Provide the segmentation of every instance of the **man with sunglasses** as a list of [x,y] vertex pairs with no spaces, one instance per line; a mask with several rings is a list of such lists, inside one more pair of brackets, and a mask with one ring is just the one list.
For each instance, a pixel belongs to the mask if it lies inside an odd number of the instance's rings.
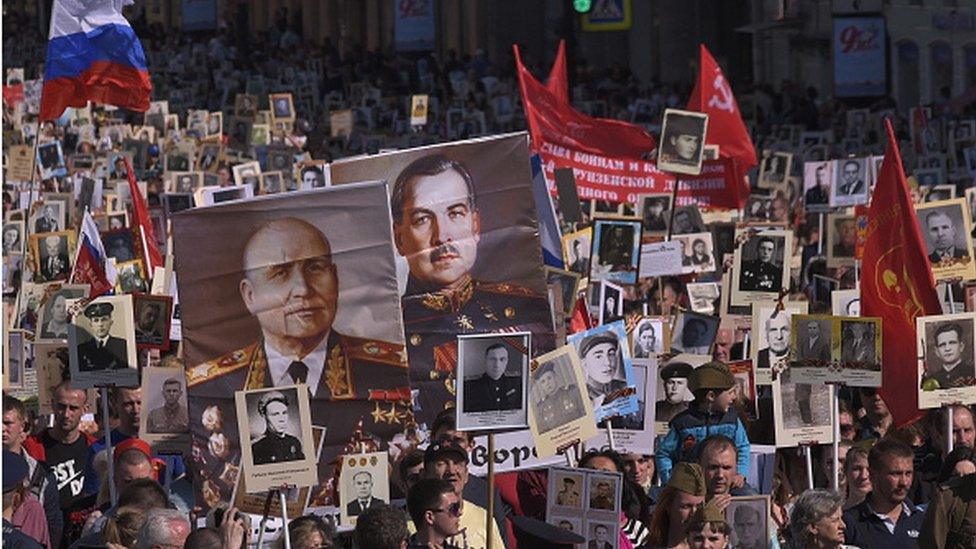
[[492,535],[492,543],[496,548],[504,546],[497,523],[492,520],[490,535],[486,529],[487,509],[469,500],[463,498],[464,489],[469,479],[468,462],[468,452],[451,440],[432,442],[425,451],[425,476],[450,482],[463,503],[465,510],[459,533],[452,537],[449,541],[459,546],[471,549],[486,548],[488,536]]
[[452,483],[443,479],[429,478],[421,480],[410,489],[407,498],[407,509],[417,531],[408,541],[408,548],[425,549],[432,547],[439,547],[443,549],[458,549],[456,545],[447,541],[461,532],[461,519],[463,511],[463,504]]

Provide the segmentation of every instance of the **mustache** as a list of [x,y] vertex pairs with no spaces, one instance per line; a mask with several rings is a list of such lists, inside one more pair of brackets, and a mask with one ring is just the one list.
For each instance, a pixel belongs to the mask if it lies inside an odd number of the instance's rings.
[[451,243],[445,243],[430,251],[430,261],[435,263],[447,255],[461,255],[457,247]]

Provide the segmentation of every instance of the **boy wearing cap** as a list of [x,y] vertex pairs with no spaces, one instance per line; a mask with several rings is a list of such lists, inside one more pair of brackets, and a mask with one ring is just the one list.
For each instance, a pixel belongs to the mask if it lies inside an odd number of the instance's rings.
[[691,518],[688,527],[687,541],[690,549],[723,549],[729,546],[729,542],[732,530],[725,518],[724,511],[714,504],[709,503],[700,507]]
[[735,379],[723,362],[713,361],[696,368],[689,376],[689,386],[694,396],[694,400],[687,409],[676,416],[670,422],[669,431],[659,446],[655,456],[660,479],[668,481],[673,465],[678,462],[696,462],[702,440],[713,435],[724,435],[734,442],[738,454],[736,482],[743,483],[749,469],[750,443],[745,429],[736,412],[731,406],[735,398]]

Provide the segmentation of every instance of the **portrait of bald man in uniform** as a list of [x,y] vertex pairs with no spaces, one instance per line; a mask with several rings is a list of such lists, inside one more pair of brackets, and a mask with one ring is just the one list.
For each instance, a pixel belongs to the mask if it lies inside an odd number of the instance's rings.
[[[200,497],[208,507],[228,498],[234,484],[227,467],[235,462],[246,434],[233,431],[234,408],[228,397],[237,391],[305,384],[310,395],[312,424],[329,426],[319,461],[319,478],[328,478],[332,460],[357,436],[368,436],[378,450],[410,420],[405,353],[398,339],[399,319],[392,239],[388,225],[374,224],[351,232],[341,229],[350,219],[381,215],[385,210],[385,187],[371,182],[354,187],[312,190],[298,198],[286,195],[265,199],[257,212],[249,203],[234,203],[188,212],[181,222],[174,222],[174,245],[178,264],[184,338],[192,332],[187,350],[190,417],[206,419],[192,422],[194,443],[205,449],[196,459],[201,487]],[[225,276],[213,277],[213,256],[225,256]],[[228,258],[228,234],[241,234]],[[224,437],[230,445],[215,448],[214,437]],[[214,312],[214,303],[225,303],[224,308]],[[324,494],[313,489],[313,502]],[[277,405],[268,404],[269,415]],[[361,336],[348,335],[351,329]]]

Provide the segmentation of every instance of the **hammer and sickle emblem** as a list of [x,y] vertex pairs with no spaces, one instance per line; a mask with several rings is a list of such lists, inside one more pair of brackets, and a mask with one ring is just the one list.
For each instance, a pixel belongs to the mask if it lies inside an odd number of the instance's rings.
[[722,74],[717,74],[713,82],[713,88],[719,95],[711,95],[707,106],[715,108],[728,111],[730,113],[735,113],[734,98],[733,94]]

